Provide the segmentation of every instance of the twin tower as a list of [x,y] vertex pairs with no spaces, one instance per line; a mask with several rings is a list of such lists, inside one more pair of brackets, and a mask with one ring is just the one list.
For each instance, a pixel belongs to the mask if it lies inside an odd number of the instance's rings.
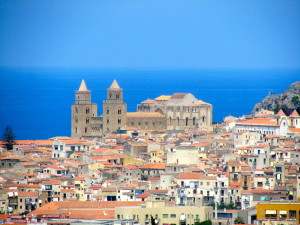
[[103,136],[104,132],[115,131],[126,125],[126,121],[127,105],[123,101],[123,90],[119,86],[115,79],[109,88],[108,87],[107,94],[107,99],[103,103],[103,115],[98,117],[97,112],[97,104],[91,103],[91,91],[87,89],[87,87],[84,80],[82,80],[79,90],[75,90],[75,104],[72,105],[72,129],[71,133],[73,138],[90,137],[98,137]]
[[127,105],[123,101],[123,91],[115,79],[107,90],[107,99],[103,103],[103,114],[100,116],[97,115],[97,104],[91,103],[91,91],[87,89],[85,82],[82,80],[79,90],[75,90],[75,104],[72,105],[72,138],[96,138],[104,136],[107,133],[116,131],[123,128],[128,129],[153,130],[182,130],[195,128],[212,125],[212,105],[201,100],[196,99],[191,93],[175,93],[171,95],[162,95],[154,99],[148,99],[137,105],[137,112],[127,112]]

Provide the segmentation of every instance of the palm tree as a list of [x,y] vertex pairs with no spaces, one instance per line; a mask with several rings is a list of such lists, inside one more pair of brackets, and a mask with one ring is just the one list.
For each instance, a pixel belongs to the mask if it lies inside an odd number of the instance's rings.
[[239,216],[234,219],[234,224],[245,224],[245,222],[243,218]]

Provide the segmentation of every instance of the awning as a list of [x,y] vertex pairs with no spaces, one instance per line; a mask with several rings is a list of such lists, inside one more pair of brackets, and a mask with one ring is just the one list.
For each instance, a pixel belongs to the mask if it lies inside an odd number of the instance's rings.
[[261,196],[260,200],[266,200],[266,196]]
[[180,217],[180,221],[185,221],[185,214],[182,214]]
[[266,213],[264,214],[277,214],[276,211],[277,210],[266,210]]
[[285,216],[287,214],[287,210],[280,210],[279,213],[280,215],[284,214]]

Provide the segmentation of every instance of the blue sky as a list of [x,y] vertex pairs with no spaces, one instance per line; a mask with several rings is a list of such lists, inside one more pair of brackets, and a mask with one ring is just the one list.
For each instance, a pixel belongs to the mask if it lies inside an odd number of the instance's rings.
[[295,68],[300,69],[300,0],[245,0],[241,1],[219,0],[113,0],[0,0],[0,66],[59,67],[142,68]]

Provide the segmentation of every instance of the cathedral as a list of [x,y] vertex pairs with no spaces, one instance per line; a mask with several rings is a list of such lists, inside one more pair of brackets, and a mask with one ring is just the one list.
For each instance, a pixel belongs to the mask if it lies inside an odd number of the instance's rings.
[[197,99],[191,93],[175,93],[172,95],[163,95],[153,99],[148,99],[137,105],[137,112],[127,112],[127,104],[123,102],[123,90],[119,85],[115,79],[107,90],[107,99],[103,101],[103,113],[99,117],[97,113],[97,104],[91,102],[91,91],[88,89],[83,79],[80,86],[75,92],[75,102],[72,106],[71,131],[72,138],[94,138],[101,137],[110,132],[116,132],[127,127],[146,130],[182,130],[186,129],[212,125],[212,105]]

